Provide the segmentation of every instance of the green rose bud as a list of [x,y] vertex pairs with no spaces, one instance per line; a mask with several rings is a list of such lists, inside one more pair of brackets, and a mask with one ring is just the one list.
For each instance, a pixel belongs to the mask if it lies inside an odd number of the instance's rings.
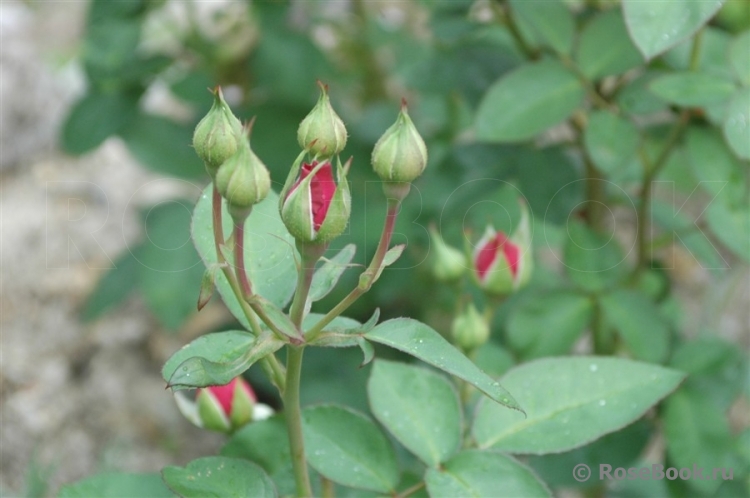
[[235,117],[225,101],[220,86],[214,92],[214,102],[208,113],[197,125],[193,137],[193,145],[197,154],[205,163],[208,173],[214,178],[220,166],[236,153],[241,144],[243,135],[241,122]]
[[347,139],[347,133],[344,123],[332,108],[328,94],[327,86],[318,81],[321,90],[321,94],[316,105],[300,124],[297,135],[300,147],[308,151],[313,157],[324,158],[331,157],[339,153],[344,149]]
[[427,148],[408,114],[405,100],[404,100],[397,120],[381,137],[376,144],[372,156],[372,164],[375,171],[383,181],[391,183],[410,183],[420,176],[426,167],[427,159]]
[[461,251],[446,244],[434,225],[429,230],[431,238],[430,257],[430,265],[432,273],[438,281],[445,282],[452,282],[456,281],[462,277],[468,265],[465,256]]
[[452,336],[455,344],[465,351],[471,351],[483,345],[489,339],[490,333],[490,327],[472,301],[454,320],[452,326]]
[[307,243],[325,243],[340,235],[348,224],[351,208],[351,199],[348,182],[346,176],[351,160],[343,167],[338,160],[337,173],[337,183],[333,177],[333,168],[329,161],[322,162],[302,163],[303,153],[297,160],[291,170],[280,196],[280,214],[286,227],[296,240]]
[[270,189],[270,176],[266,167],[250,148],[249,137],[252,122],[243,133],[243,139],[236,153],[223,163],[216,174],[215,183],[220,194],[227,200],[228,210],[236,221],[244,220],[248,216],[252,206],[262,201],[267,196]]

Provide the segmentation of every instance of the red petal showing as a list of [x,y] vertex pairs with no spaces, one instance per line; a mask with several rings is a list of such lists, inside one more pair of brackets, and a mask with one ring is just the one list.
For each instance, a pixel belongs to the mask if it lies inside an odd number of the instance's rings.
[[506,241],[506,238],[503,232],[497,232],[495,236],[486,242],[486,244],[480,249],[475,261],[475,267],[480,279],[483,280],[496,258],[500,247],[504,245]]
[[[329,161],[320,168],[311,181],[311,205],[314,229],[319,230],[323,223],[327,214],[331,201],[336,189],[336,184],[333,177],[332,167]],[[300,176],[289,190],[287,198],[299,185],[314,169],[319,162],[315,161],[312,164],[303,163]]]
[[235,384],[236,384],[239,378],[235,378],[227,384],[222,386],[211,386],[206,388],[219,402],[227,416],[230,416],[232,402],[234,395]]
[[520,258],[520,248],[516,245],[509,241],[507,241],[503,246],[503,250],[507,261],[510,266],[511,272],[514,278],[517,275]]

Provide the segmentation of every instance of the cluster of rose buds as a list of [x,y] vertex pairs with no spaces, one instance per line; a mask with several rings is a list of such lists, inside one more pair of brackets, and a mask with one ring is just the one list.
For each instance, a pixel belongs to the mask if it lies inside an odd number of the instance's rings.
[[232,433],[251,421],[262,420],[272,415],[274,411],[268,406],[257,402],[257,396],[247,382],[241,377],[236,377],[226,385],[214,386],[198,389],[194,400],[189,400],[179,392],[175,394],[178,407],[185,417],[199,427],[225,433]]
[[204,162],[207,170],[222,197],[226,199],[229,212],[237,222],[244,221],[250,213],[252,206],[262,201],[267,196],[270,189],[270,176],[267,168],[252,150],[250,144],[250,134],[253,122],[244,127],[234,115],[223,97],[221,89],[217,87],[213,105],[206,116],[198,123],[194,133],[193,144],[197,154]]

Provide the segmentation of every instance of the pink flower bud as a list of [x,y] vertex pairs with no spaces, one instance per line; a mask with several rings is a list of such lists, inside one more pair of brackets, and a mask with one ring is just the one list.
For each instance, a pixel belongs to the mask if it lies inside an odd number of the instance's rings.
[[197,408],[201,427],[222,432],[231,432],[253,420],[253,409],[258,399],[249,384],[241,377],[236,377],[226,385],[214,386],[198,389],[196,396]]

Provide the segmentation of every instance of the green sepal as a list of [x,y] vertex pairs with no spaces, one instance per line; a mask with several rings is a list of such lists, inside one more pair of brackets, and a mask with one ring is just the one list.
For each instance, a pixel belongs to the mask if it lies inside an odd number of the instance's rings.
[[232,430],[235,430],[252,421],[255,403],[254,400],[243,387],[243,382],[235,382],[235,384],[231,408],[230,418]]
[[488,269],[483,281],[479,276],[476,266],[477,257],[482,247],[498,233],[490,226],[488,226],[483,236],[477,244],[472,260],[475,267],[472,273],[476,282],[482,290],[488,293],[498,295],[508,295],[514,290],[514,284],[512,272],[504,253],[502,246],[498,247],[496,256],[492,264]]
[[224,412],[220,403],[208,389],[200,389],[197,396],[196,401],[201,422],[203,427],[207,429],[226,433],[230,432],[232,427],[230,421]]
[[284,185],[279,195],[279,212],[282,213],[284,204],[289,191],[292,187],[299,176],[301,167],[305,157],[307,155],[307,151],[302,151],[297,157],[293,163]]

